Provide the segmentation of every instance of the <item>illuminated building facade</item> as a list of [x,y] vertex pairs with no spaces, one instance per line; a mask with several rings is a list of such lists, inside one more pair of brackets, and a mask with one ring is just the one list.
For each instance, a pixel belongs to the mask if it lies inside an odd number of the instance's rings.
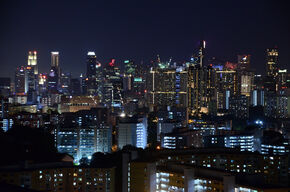
[[60,80],[59,92],[64,95],[71,95],[71,73],[61,73]]
[[27,61],[28,66],[30,66],[33,70],[35,75],[38,75],[38,71],[37,58],[37,52],[35,51],[29,51],[28,54],[28,63]]
[[148,82],[148,89],[149,103],[153,105],[166,106],[174,106],[176,101],[176,70],[174,69],[162,67],[158,68],[151,68],[150,70]]
[[[22,188],[28,188],[33,190],[42,191],[75,192],[83,191],[92,192],[111,192],[115,191],[115,168],[102,167],[98,168],[84,167],[80,167],[69,165],[63,164],[65,165],[59,166],[59,164],[49,165],[52,167],[42,167],[23,169],[0,171],[0,181],[7,183],[11,185],[16,185]],[[12,170],[13,174],[10,174]]]
[[187,90],[188,78],[188,74],[187,70],[183,67],[177,67],[176,70],[176,102],[176,106],[183,107],[187,107]]
[[80,159],[85,158],[90,160],[95,152],[99,152],[106,153],[111,152],[111,148],[112,144],[111,136],[112,132],[107,120],[108,114],[108,110],[105,108],[97,108],[90,110],[85,110],[74,113],[66,113],[62,114],[61,118],[61,122],[57,129],[57,145],[58,151],[63,153],[67,153],[73,156],[76,163],[78,163]]
[[86,82],[87,86],[87,94],[89,95],[93,95],[93,96],[97,95],[97,70],[100,70],[97,62],[95,52],[88,52],[87,55],[87,62],[86,60],[87,66],[87,70],[86,74],[87,80]]
[[268,49],[266,50],[267,58],[266,71],[268,76],[275,77],[278,75],[278,55],[279,57],[278,49],[276,48],[271,48],[273,49]]
[[239,78],[238,79],[238,91],[240,95],[244,95],[248,97],[249,97],[251,92],[253,89],[254,75],[253,73],[248,71],[246,73],[245,71],[243,72],[238,73]]
[[237,66],[239,70],[248,71],[250,70],[250,60],[251,56],[249,55],[238,55],[238,66]]
[[122,91],[123,85],[123,81],[122,81],[119,67],[116,66],[116,60],[112,58],[108,65],[104,68],[103,72],[104,76],[104,82],[102,82],[103,86],[103,96],[102,101],[105,105],[116,109],[120,109],[122,107],[123,103],[123,89]]
[[26,83],[27,83],[26,77],[27,77],[25,74],[25,69],[26,71],[25,67],[21,66],[17,68],[15,72],[15,90],[16,94],[25,95],[23,94],[27,93],[27,87]]
[[197,115],[202,113],[209,114],[207,113],[216,114],[217,105],[216,104],[217,101],[216,96],[216,88],[215,90],[216,80],[215,69],[211,66],[205,67],[201,67],[197,65],[195,66],[190,66],[188,69],[188,102],[189,114],[192,116]]
[[229,113],[235,117],[235,118],[242,119],[247,119],[249,114],[249,99],[248,97],[244,95],[239,95],[241,96],[232,96],[230,99]]
[[120,119],[120,121],[118,125],[118,131],[117,135],[118,139],[118,148],[121,149],[125,146],[127,145],[131,145],[140,148],[145,148],[147,144],[147,117],[143,117],[137,118],[138,117],[134,117],[130,118]]
[[26,69],[26,76],[27,84],[26,82],[27,88],[26,87],[27,93],[27,102],[31,104],[34,103],[36,103],[37,95],[38,84],[38,80],[37,77],[39,76],[34,74],[34,70],[32,66],[27,66]]
[[59,64],[59,52],[53,51],[55,52],[51,52],[51,68],[53,68],[57,71],[58,77],[58,84],[60,84],[61,74],[61,70]]

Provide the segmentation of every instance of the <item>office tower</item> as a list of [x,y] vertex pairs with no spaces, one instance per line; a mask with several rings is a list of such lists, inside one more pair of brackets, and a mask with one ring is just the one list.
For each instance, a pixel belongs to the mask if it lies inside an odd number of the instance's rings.
[[79,78],[80,79],[81,91],[81,95],[87,95],[87,84],[88,78],[84,77],[82,73]]
[[27,87],[26,82],[27,84],[25,72],[25,67],[21,66],[17,68],[15,72],[15,90],[16,94],[25,95],[23,94],[27,93]]
[[264,77],[262,75],[258,74],[256,75],[254,75],[253,89],[264,89]]
[[120,121],[118,127],[118,148],[121,149],[125,146],[127,145],[131,145],[136,147],[145,149],[145,148],[147,144],[147,117],[141,117],[139,118],[135,116],[136,117],[120,119]]
[[87,55],[87,61],[86,59],[87,66],[87,70],[86,74],[87,80],[86,82],[87,86],[87,93],[88,95],[92,95],[101,96],[102,74],[101,68],[101,64],[96,60],[96,57],[95,52],[88,52]]
[[220,109],[229,109],[229,97],[232,95],[236,95],[237,93],[237,82],[236,84],[237,78],[237,73],[234,69],[230,69],[225,67],[225,68],[216,70],[216,79],[217,99],[217,108]]
[[277,87],[278,85],[277,89],[279,90],[289,88],[290,77],[287,71],[287,69],[280,69],[278,70],[277,83]]
[[278,91],[277,98],[276,115],[277,118],[289,118],[290,116],[290,90],[288,89],[282,89]]
[[37,52],[35,51],[29,51],[28,56],[28,66],[32,67],[33,70],[35,75],[38,75],[38,71],[37,58]]
[[239,96],[234,96],[230,97],[230,101],[229,112],[234,117],[240,119],[247,119],[249,114],[249,98],[247,96],[243,95],[237,95]]
[[212,113],[212,114],[216,113],[216,87],[215,89],[216,80],[215,69],[212,68],[212,66],[204,67],[200,67],[200,65],[191,65],[188,69],[188,101],[189,115],[193,115],[191,116],[197,115],[201,113],[207,113],[205,114]]
[[254,79],[254,73],[250,71],[250,55],[238,55],[237,75],[236,88],[237,86],[237,94],[242,95],[250,96],[250,93],[253,87]]
[[26,87],[27,93],[27,102],[31,104],[36,102],[37,98],[37,94],[38,82],[38,74],[35,74],[34,66],[29,65],[29,66],[26,67],[26,78],[27,84],[26,82],[27,88]]
[[194,64],[199,66],[202,67],[205,65],[204,59],[205,53],[206,42],[203,40],[201,41],[200,42],[200,46],[199,44],[198,52],[193,54],[192,60]]
[[266,68],[266,72],[268,76],[276,77],[278,73],[278,49],[276,48],[270,48],[272,49],[268,49],[266,50],[267,58],[266,56],[267,63]]
[[81,95],[81,84],[79,79],[77,78],[72,78],[71,80],[71,84],[70,89],[72,97],[73,96],[77,96]]
[[265,76],[263,79],[263,86],[266,93],[271,93],[269,92],[273,93],[276,92],[277,88],[277,83],[276,79],[271,76]]
[[258,89],[254,89],[253,91],[252,89],[251,96],[251,105],[254,106],[264,106],[265,99],[263,98],[265,97],[264,94],[264,90]]
[[246,71],[250,70],[250,55],[238,55],[238,69],[241,70],[248,70]]
[[176,71],[175,69],[163,67],[163,65],[160,66],[162,67],[155,68],[151,68],[150,71],[148,81],[148,86],[147,84],[148,89],[149,103],[154,105],[161,106],[171,106],[175,105],[176,100],[175,95],[176,97],[176,89],[175,85],[176,83]]
[[254,77],[254,73],[249,71],[238,71],[238,93],[242,95],[245,95],[249,97],[251,92],[253,88]]
[[66,95],[70,95],[71,77],[71,73],[62,73],[60,79],[60,83],[59,90],[62,94]]
[[51,53],[51,68],[53,68],[57,71],[58,77],[58,85],[62,85],[60,84],[61,76],[61,70],[59,64],[59,52],[54,51],[52,52]]
[[8,77],[0,77],[0,96],[8,97],[11,93],[11,79]]
[[43,96],[47,94],[47,82],[48,84],[47,80],[47,76],[49,76],[45,73],[39,73],[38,79],[39,79],[38,83],[38,87],[39,95]]
[[134,78],[136,73],[136,66],[134,62],[135,61],[129,60],[125,60],[124,63],[125,68],[124,71],[123,80],[123,84],[124,88],[123,86],[124,91],[130,91],[132,89],[133,85]]
[[49,94],[53,94],[58,93],[58,69],[55,67],[51,67],[50,72],[48,74],[48,80],[47,78],[48,83],[47,84],[48,88],[48,92]]
[[115,59],[111,59],[111,60],[107,66],[106,65],[104,69],[104,73],[103,92],[103,103],[107,106],[118,108],[120,108],[122,106],[123,100],[123,82],[121,78],[120,70],[115,64]]
[[176,68],[176,101],[176,105],[180,107],[187,107],[187,91],[188,77],[188,73],[186,69],[183,67],[181,66]]
[[54,67],[58,68],[59,66],[59,52],[51,52],[51,67]]

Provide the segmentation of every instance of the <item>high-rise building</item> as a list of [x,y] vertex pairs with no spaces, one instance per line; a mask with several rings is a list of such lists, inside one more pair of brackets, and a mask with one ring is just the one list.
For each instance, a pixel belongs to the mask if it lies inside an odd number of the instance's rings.
[[140,148],[145,148],[147,144],[147,117],[142,117],[140,118],[134,117],[130,118],[121,119],[119,123],[118,132],[118,148],[122,149],[123,147],[127,145],[131,145]]
[[26,78],[27,84],[26,82],[27,88],[26,87],[27,93],[27,102],[30,103],[35,103],[37,99],[37,92],[38,84],[37,86],[38,75],[34,73],[34,66],[27,66],[26,69]]
[[61,82],[61,70],[59,64],[59,52],[54,51],[52,52],[51,53],[51,68],[55,69],[57,71],[58,79],[58,85],[61,85],[60,80]]
[[51,67],[59,67],[59,52],[51,52]]
[[47,82],[48,88],[48,93],[50,94],[54,93],[58,93],[58,69],[55,67],[51,67],[50,71],[48,75],[48,84]]
[[89,110],[85,110],[79,111],[75,113],[63,113],[60,118],[60,122],[56,131],[57,135],[57,147],[59,152],[68,153],[74,157],[75,162],[77,162],[82,158],[86,158],[91,159],[92,155],[96,152],[100,152],[105,153],[111,152],[111,128],[108,123],[108,112],[109,112],[107,108],[96,108]]
[[252,56],[248,55],[238,55],[238,69],[243,70],[250,70],[250,57]]
[[42,96],[46,95],[47,93],[47,82],[48,84],[47,80],[47,76],[49,76],[45,73],[40,73],[38,77],[39,81],[38,82],[38,87],[39,95]]
[[290,77],[287,71],[287,69],[279,69],[278,72],[277,80],[278,90],[289,88]]
[[273,49],[268,49],[266,50],[267,56],[267,60],[266,71],[268,76],[276,77],[278,73],[278,49],[276,48],[271,48]]
[[248,71],[242,71],[238,72],[238,93],[242,95],[245,95],[249,97],[251,92],[253,88],[254,78],[254,74],[252,72]]
[[35,51],[29,51],[28,56],[28,66],[31,66],[33,69],[35,75],[39,74],[38,73],[37,57],[37,52]]
[[176,92],[176,105],[182,107],[187,107],[187,90],[188,78],[188,74],[187,70],[183,67],[177,67],[176,70],[176,86],[175,84]]
[[25,95],[23,94],[27,93],[27,84],[26,86],[27,80],[26,82],[25,67],[23,66],[21,66],[17,68],[15,72],[15,90],[16,94],[18,94]]
[[189,114],[194,116],[195,115],[202,113],[208,113],[215,114],[216,110],[216,101],[217,103],[216,94],[216,87],[215,89],[216,80],[215,69],[211,66],[205,67],[201,67],[198,65],[193,65],[188,68],[188,100]]
[[59,90],[62,94],[66,95],[70,95],[71,77],[71,73],[62,73],[60,79],[60,83]]
[[119,108],[122,106],[123,102],[123,82],[121,78],[120,70],[115,64],[115,59],[111,59],[111,60],[108,65],[104,68],[104,78],[103,87],[102,92],[103,90],[103,96],[102,100],[105,105],[112,107]]
[[176,82],[176,70],[171,68],[167,68],[163,67],[164,68],[157,67],[159,68],[151,68],[149,75],[148,82],[148,87],[149,103],[154,105],[165,106],[171,106],[175,105],[176,99],[176,90],[175,86]]
[[[95,52],[88,52],[87,55],[87,61],[86,59],[87,66],[87,70],[86,75],[87,79],[86,84],[87,82],[87,94],[90,95],[99,95],[98,91],[98,87],[100,79],[98,78],[101,75],[100,66],[101,66],[99,62],[97,62]],[[98,75],[98,77],[96,76]]]
[[125,60],[124,63],[125,66],[123,80],[123,84],[124,88],[123,86],[124,91],[131,91],[133,87],[134,78],[136,73],[136,66],[134,62],[135,61],[129,60]]
[[81,87],[80,80],[77,78],[72,78],[70,83],[71,83],[70,89],[71,95],[76,96],[80,96],[81,94]]
[[2,96],[6,97],[10,95],[11,91],[11,79],[8,77],[0,77],[0,96]]
[[247,119],[249,115],[249,98],[247,96],[243,95],[238,95],[240,96],[232,96],[230,99],[229,113],[234,117],[240,119]]

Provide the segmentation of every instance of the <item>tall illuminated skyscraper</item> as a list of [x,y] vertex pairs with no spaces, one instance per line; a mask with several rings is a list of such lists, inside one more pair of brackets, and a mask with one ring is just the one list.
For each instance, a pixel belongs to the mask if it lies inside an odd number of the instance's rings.
[[28,56],[28,66],[31,66],[33,68],[35,76],[36,75],[38,74],[37,57],[37,52],[35,51],[29,51]]
[[268,76],[271,76],[276,77],[278,74],[278,49],[276,48],[271,48],[273,49],[268,49],[266,50],[267,56],[267,60],[266,71]]
[[27,87],[26,83],[27,83],[25,72],[25,67],[23,66],[21,66],[17,68],[15,72],[15,90],[16,94],[25,95],[23,94],[27,93]]
[[61,73],[61,71],[59,65],[59,52],[53,51],[55,52],[51,52],[51,69],[55,70],[57,74],[57,79],[58,85],[60,85]]
[[216,90],[215,86],[216,82],[216,71],[211,65],[207,66],[204,66],[204,57],[205,41],[201,41],[198,51],[195,55],[192,60],[193,63],[188,67],[188,86],[187,84],[188,90],[188,114],[191,116],[200,115],[198,114],[204,113],[208,114],[209,113],[213,114],[216,113]]
[[90,95],[96,95],[97,84],[96,79],[96,71],[97,67],[96,66],[97,62],[96,60],[96,56],[95,52],[88,52],[87,55],[87,62],[86,60],[87,66],[87,70],[86,74],[87,78],[87,93]]
[[200,41],[200,44],[197,52],[196,50],[195,52],[191,58],[191,62],[192,61],[194,65],[199,65],[200,67],[204,66],[205,62],[204,64],[204,59],[205,51],[206,43],[204,40]]
[[37,52],[35,51],[29,51],[28,54],[28,65],[26,68],[26,83],[27,89],[26,87],[27,93],[27,102],[30,103],[35,103],[37,98],[37,93],[38,85],[37,87],[38,81],[38,73],[37,56]]
[[51,52],[51,66],[54,67],[59,67],[59,52]]

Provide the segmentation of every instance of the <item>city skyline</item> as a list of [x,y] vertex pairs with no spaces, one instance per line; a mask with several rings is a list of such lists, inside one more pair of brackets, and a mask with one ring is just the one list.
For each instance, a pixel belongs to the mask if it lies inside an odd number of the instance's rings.
[[290,36],[290,14],[285,3],[281,1],[228,1],[165,1],[159,0],[137,1],[126,0],[117,2],[88,0],[16,1],[0,3],[0,25],[5,29],[0,31],[0,150],[0,191],[107,192],[193,192],[197,191],[256,192],[290,191]]
[[[75,77],[80,71],[85,73],[85,59],[87,51],[95,51],[98,59],[101,63],[105,63],[111,58],[116,58],[117,62],[129,59],[139,62],[143,60],[145,64],[150,62],[158,53],[163,61],[172,57],[173,61],[182,62],[187,60],[193,52],[200,39],[205,39],[207,43],[207,56],[214,56],[218,58],[235,62],[237,54],[250,54],[252,58],[252,65],[260,73],[264,73],[266,48],[279,47],[279,63],[282,68],[288,68],[290,59],[288,53],[290,42],[288,34],[290,25],[287,21],[289,14],[283,7],[283,3],[277,3],[273,1],[268,1],[263,4],[247,1],[235,6],[233,2],[222,1],[211,3],[207,1],[202,3],[194,2],[187,2],[179,3],[170,1],[166,3],[149,1],[136,3],[128,1],[121,3],[87,1],[86,3],[75,2],[71,3],[64,1],[60,2],[40,3],[36,1],[28,1],[24,2],[16,2],[14,8],[10,2],[2,2],[1,11],[1,20],[5,30],[1,31],[0,64],[2,68],[0,76],[13,76],[14,70],[17,66],[25,65],[27,52],[31,50],[37,50],[40,71],[48,71],[50,64],[50,51],[60,51],[60,64],[64,71],[71,71]],[[15,17],[13,12],[23,16]],[[51,16],[47,10],[54,12]]]

